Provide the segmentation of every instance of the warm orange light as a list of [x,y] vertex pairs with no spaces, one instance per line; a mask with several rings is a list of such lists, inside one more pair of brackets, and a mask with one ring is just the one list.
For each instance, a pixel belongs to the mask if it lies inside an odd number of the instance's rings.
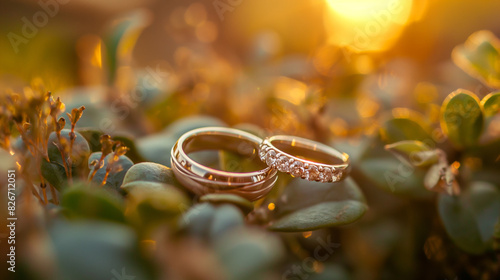
[[307,231],[309,232],[303,232],[303,237],[306,238],[310,238],[308,237],[312,236],[312,231]]
[[271,211],[273,211],[275,208],[275,204],[273,203],[269,203],[268,205],[268,209]]
[[457,170],[460,168],[460,163],[457,161],[455,161],[452,165],[453,168]]
[[96,66],[100,68],[102,68],[102,60],[101,45],[101,41],[98,41],[98,42],[94,50],[94,52],[91,61],[92,65]]
[[357,52],[379,51],[384,50],[391,46],[400,35],[404,27],[409,21],[412,9],[413,0],[327,0],[329,8],[326,12],[325,19],[326,28],[329,34],[329,43],[340,46],[346,47],[349,51],[359,53]]

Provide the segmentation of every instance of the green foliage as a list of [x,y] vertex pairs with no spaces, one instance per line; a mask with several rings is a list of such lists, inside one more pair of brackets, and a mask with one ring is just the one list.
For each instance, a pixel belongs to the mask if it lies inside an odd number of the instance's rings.
[[307,231],[325,227],[329,227],[343,225],[351,223],[359,219],[369,207],[365,204],[365,199],[357,184],[349,178],[342,182],[325,184],[297,179],[291,182],[276,203],[276,213],[272,216],[271,221],[270,229],[278,231]]
[[457,46],[452,53],[452,57],[455,63],[465,71],[471,75],[482,80],[489,85],[495,88],[500,88],[500,41],[496,38],[494,34],[489,31],[481,30],[472,34],[463,45]]
[[251,212],[254,208],[254,206],[252,202],[244,198],[237,195],[221,193],[214,193],[210,194],[207,194],[200,197],[200,202],[208,202],[215,205],[227,203],[232,204],[238,207],[243,211],[247,213]]
[[466,90],[460,89],[448,95],[448,96],[443,103],[441,111],[441,127],[452,143],[458,148],[470,147],[476,144],[483,130],[484,119],[483,110],[479,100],[475,94]]
[[[174,228],[177,225],[179,217],[186,209],[188,209],[190,204],[188,199],[184,193],[175,187],[166,185],[161,188],[151,188],[147,185],[138,185],[130,190],[127,196],[127,216],[130,221],[147,236],[153,230],[157,227],[164,225]],[[137,181],[132,183],[138,184]]]
[[194,206],[185,213],[180,221],[180,228],[189,234],[202,240],[206,240],[212,242],[222,237],[227,232],[244,226],[244,219],[242,211],[233,205],[227,204],[216,206],[210,203],[204,202],[206,203],[201,203]]
[[[149,16],[139,12],[124,20],[117,20],[103,41],[107,60],[108,87],[69,89],[67,106],[47,93],[36,95],[29,91],[23,95],[10,94],[0,110],[0,144],[7,150],[0,154],[4,160],[0,170],[18,168],[22,214],[27,212],[25,227],[33,232],[19,236],[50,237],[51,241],[44,250],[53,250],[57,277],[47,279],[110,279],[123,268],[137,279],[157,279],[155,273],[166,279],[206,279],[216,279],[243,280],[288,278],[282,271],[296,265],[311,268],[304,279],[351,279],[382,275],[387,278],[411,274],[421,267],[414,264],[425,254],[426,261],[445,265],[468,264],[465,269],[478,272],[488,265],[474,266],[479,261],[492,261],[492,253],[500,247],[499,133],[500,91],[487,94],[461,89],[449,93],[448,86],[427,84],[423,89],[415,87],[416,105],[410,97],[402,103],[394,101],[409,81],[396,75],[383,76],[374,69],[361,74],[339,63],[342,74],[320,77],[311,76],[315,82],[299,81],[282,73],[268,80],[267,76],[277,69],[244,69],[223,81],[230,63],[214,56],[209,62],[187,47],[175,55],[177,89],[139,89],[149,93],[141,100],[118,100],[119,105],[130,106],[118,115],[114,101],[137,89],[125,86],[134,77],[143,82],[148,78],[132,67],[122,67],[135,73],[129,77],[117,70],[128,61],[140,30],[148,24]],[[271,192],[255,202],[223,191],[201,195],[188,194],[170,167],[171,149],[183,134],[195,128],[234,125],[238,128],[262,137],[279,133],[302,136],[325,143],[349,154],[352,171],[345,180],[335,183],[310,182],[281,174]],[[491,32],[479,31],[454,50],[453,58],[459,67],[492,87],[500,88],[500,45]],[[255,171],[266,167],[257,157],[257,148],[246,151],[203,151],[190,154],[192,159],[212,168],[235,172]],[[328,260],[318,260],[316,254],[322,237],[341,242],[342,252],[328,252]],[[212,94],[213,99],[196,100],[200,88]],[[366,274],[346,270],[360,263]],[[213,66],[213,71],[197,69],[199,63]],[[250,78],[248,88],[240,85],[240,77]],[[239,91],[257,93],[247,99]],[[34,246],[33,259],[43,250]],[[64,118],[57,118],[65,111],[71,114]],[[225,92],[239,92],[226,98]],[[471,279],[479,274],[468,273]]]
[[440,194],[438,202],[439,213],[447,232],[455,243],[462,249],[473,254],[479,254],[492,248],[495,225],[500,216],[500,192],[497,187],[487,183],[481,182],[474,182],[467,191],[459,197]]
[[385,121],[381,126],[380,132],[382,137],[386,143],[392,143],[400,141],[409,140],[415,140],[424,141],[430,139],[430,135],[425,123],[419,114],[407,109],[399,108],[392,111],[392,116]]
[[397,157],[402,160],[404,160],[408,163],[418,167],[420,166],[424,166],[436,163],[438,160],[438,156],[436,152],[432,150],[429,146],[424,143],[420,141],[405,140],[388,145],[385,146],[385,149],[393,153]]
[[71,219],[80,219],[103,220],[118,222],[122,223],[125,222],[123,211],[124,211],[123,201],[115,196],[111,195],[106,191],[97,187],[82,185],[74,185],[63,193],[61,200],[61,205],[66,216]]
[[109,164],[110,158],[114,156],[113,152],[104,157],[103,162],[101,166],[91,165],[92,162],[97,161],[101,158],[103,152],[97,152],[90,155],[88,161],[90,171],[89,174],[89,178],[94,184],[100,185],[104,180],[106,173],[108,173],[104,187],[110,188],[118,192],[121,186],[124,179],[126,172],[133,166],[133,162],[125,155],[120,156],[118,160],[113,165],[113,166],[109,172],[107,171]]
[[104,275],[111,277],[113,276],[112,272],[115,271],[117,275],[122,275],[122,270],[125,270],[126,275],[133,275],[142,279],[153,279],[150,266],[146,265],[145,261],[141,256],[139,249],[138,239],[135,233],[127,226],[115,223],[109,223],[94,221],[83,221],[79,222],[60,222],[54,225],[50,229],[50,238],[53,244],[53,248],[56,261],[58,265],[58,275],[63,279],[85,280],[90,279],[103,279]]
[[173,172],[170,168],[160,164],[149,162],[134,164],[126,173],[122,184],[125,185],[131,182],[138,181],[145,181],[162,183],[170,185],[180,186]]

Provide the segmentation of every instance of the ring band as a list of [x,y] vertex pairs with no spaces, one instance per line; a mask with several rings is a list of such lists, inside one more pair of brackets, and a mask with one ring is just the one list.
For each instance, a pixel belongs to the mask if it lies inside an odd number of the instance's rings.
[[280,135],[276,135],[265,139],[261,144],[259,154],[260,159],[269,166],[277,169],[282,172],[288,173],[294,177],[298,177],[312,181],[316,181],[325,183],[330,182],[337,182],[346,177],[349,171],[349,156],[334,149],[326,145],[310,140],[294,136]]
[[206,150],[229,150],[248,157],[258,157],[259,146],[262,141],[262,139],[252,134],[236,129],[221,127],[206,127],[189,131],[180,137],[171,150],[171,162],[172,169],[178,181],[185,187],[198,195],[202,195],[210,193],[229,193],[238,195],[251,200],[256,200],[266,195],[272,188],[277,179],[277,171],[271,167],[265,166],[260,170],[249,172],[231,172],[214,169],[197,162],[188,156],[189,153]]

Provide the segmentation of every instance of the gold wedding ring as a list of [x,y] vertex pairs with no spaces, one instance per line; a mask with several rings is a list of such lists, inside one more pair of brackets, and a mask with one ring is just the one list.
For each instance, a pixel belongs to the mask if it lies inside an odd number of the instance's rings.
[[262,198],[271,190],[277,179],[277,173],[276,169],[263,165],[261,170],[249,172],[231,172],[214,169],[206,166],[192,159],[189,154],[197,151],[214,150],[224,150],[231,151],[246,157],[254,157],[258,163],[258,150],[262,139],[252,134],[236,129],[221,127],[206,127],[189,131],[180,137],[172,149],[171,154],[172,169],[178,181],[188,189],[198,195],[202,195],[212,193],[228,193],[238,195],[252,201]]
[[259,158],[270,167],[277,169],[282,172],[311,181],[324,182],[322,183],[333,182],[337,182],[346,177],[349,171],[349,158],[347,154],[340,152],[329,146],[310,140],[294,136],[280,135],[265,138],[265,140],[260,144]]

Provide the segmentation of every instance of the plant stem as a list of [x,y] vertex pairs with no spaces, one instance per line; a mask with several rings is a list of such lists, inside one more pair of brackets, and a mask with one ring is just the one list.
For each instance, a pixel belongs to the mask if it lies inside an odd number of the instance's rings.
[[98,170],[99,169],[101,168],[101,164],[103,161],[105,157],[103,153],[102,153],[100,158],[96,165],[98,166],[97,170],[94,165],[94,167],[91,175],[88,180],[90,182],[93,178]]
[[53,199],[53,203],[57,205],[59,205],[59,203],[56,191],[53,185],[49,183],[49,188]]

